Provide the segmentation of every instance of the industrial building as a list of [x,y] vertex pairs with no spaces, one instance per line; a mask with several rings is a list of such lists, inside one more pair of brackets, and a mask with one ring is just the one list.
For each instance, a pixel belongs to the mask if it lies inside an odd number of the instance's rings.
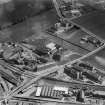
[[105,0],[0,0],[0,105],[104,105],[105,103],[105,34]]

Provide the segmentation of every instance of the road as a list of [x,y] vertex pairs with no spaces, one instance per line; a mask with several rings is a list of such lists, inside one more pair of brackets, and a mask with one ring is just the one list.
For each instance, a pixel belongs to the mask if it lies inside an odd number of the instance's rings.
[[102,73],[105,75],[105,58],[104,51],[105,53],[105,48],[101,49],[101,50],[97,52],[92,55],[85,58],[82,60],[88,62],[100,70],[98,71]]
[[[57,65],[54,67],[47,70],[42,74],[39,75],[35,78],[34,78],[31,80],[24,83],[23,83],[17,87],[15,88],[17,89],[15,89],[9,93],[8,94],[7,99],[13,97],[11,96],[15,96],[18,92],[27,87],[30,86],[30,85],[43,77],[45,77],[51,73],[52,73],[59,70],[63,69],[66,64],[60,66]],[[83,58],[95,53],[95,52],[100,50],[101,48],[102,50],[102,47],[88,54],[83,57],[79,58],[78,60],[83,59]],[[71,64],[77,61],[77,60],[73,60],[75,61],[69,62],[67,64]],[[104,44],[104,46],[105,46],[105,45]]]
[[[43,25],[42,24],[42,22],[44,25],[45,19],[44,22],[41,21],[41,19],[38,19],[40,17],[37,17],[37,19],[30,20],[27,22],[29,23],[24,23],[16,26],[11,29],[9,29],[9,31],[7,29],[7,33],[9,32],[11,34],[10,36],[13,36],[11,37],[13,41],[14,39],[15,41],[18,40],[20,41],[21,40],[20,35],[24,35],[22,37],[23,40],[26,36],[34,35],[34,37],[44,36],[43,35],[44,33],[44,35],[46,34],[41,31],[39,34],[39,30],[40,31],[39,29],[41,29],[43,28],[39,26]],[[79,52],[86,54],[86,55],[80,58],[79,59],[64,63],[63,65],[59,65],[59,66],[57,65],[49,69],[44,70],[41,74],[40,72],[37,77],[32,79],[33,80],[30,80],[26,82],[24,82],[17,87],[12,91],[8,93],[8,96],[6,96],[6,99],[10,99],[11,97],[15,95],[20,91],[25,88],[29,86],[34,82],[35,82],[43,77],[48,75],[49,74],[59,70],[63,69],[66,64],[70,64],[69,65],[77,61],[78,60],[80,60],[95,53],[95,52],[100,51],[98,50],[102,48],[102,47],[90,53],[88,52],[90,51],[86,51],[83,49],[81,48],[80,50],[79,48],[74,46],[75,45],[69,44],[67,44],[66,42],[62,42],[66,44],[64,45],[67,46],[65,45],[69,46],[68,48],[72,49],[70,50],[75,49],[75,51],[78,51],[78,48],[79,50]],[[62,41],[60,40],[57,41],[56,38],[52,37],[52,40],[53,38],[55,42],[59,43]],[[47,27],[48,25],[50,26],[53,22],[54,24],[55,20],[52,21],[50,25],[48,23]],[[24,28],[25,24],[26,25],[28,24],[28,26]],[[43,15],[44,20],[47,16],[45,17]],[[30,24],[31,21],[31,23],[34,22],[34,24]],[[37,33],[36,31],[38,28],[38,31]],[[14,36],[13,35],[15,35],[16,33],[16,37]],[[30,26],[31,28],[31,29],[29,28]],[[49,16],[47,17],[50,18]],[[40,20],[41,22],[39,23]],[[46,14],[48,15],[50,14]],[[44,27],[46,27],[45,25]],[[27,33],[26,31],[27,29]],[[32,76],[31,74],[30,76]],[[12,34],[11,33],[12,31]],[[87,54],[88,53],[90,54]],[[34,75],[33,76],[34,78]]]
[[49,34],[50,35],[55,36],[55,37],[60,39],[70,44],[75,45],[73,46],[80,48],[78,49],[82,49],[85,50],[89,52],[94,50],[98,48],[93,45],[88,43],[81,44],[80,42],[82,37],[83,38],[85,36],[90,36],[90,35],[80,29],[72,29],[67,32],[64,32],[57,35],[58,34],[48,32]]
[[5,97],[8,99],[9,99],[13,96],[14,96],[20,91],[25,88],[29,86],[34,82],[35,82],[43,77],[44,77],[50,74],[51,73],[56,72],[54,71],[62,70],[63,69],[65,65],[70,64],[71,64],[77,61],[78,60],[80,60],[95,53],[104,47],[105,47],[105,45],[97,49],[92,52],[91,52],[88,54],[76,60],[73,60],[71,63],[71,61],[66,63],[66,64],[64,62],[64,65],[59,65],[61,66],[56,65],[56,66],[49,69],[44,70],[43,72],[39,74],[36,78],[33,78],[33,79],[21,84],[12,91],[8,93],[9,94]]

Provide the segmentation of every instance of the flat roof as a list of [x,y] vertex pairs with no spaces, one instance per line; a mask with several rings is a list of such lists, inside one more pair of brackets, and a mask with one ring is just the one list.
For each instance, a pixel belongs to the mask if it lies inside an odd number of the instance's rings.
[[98,91],[101,90],[99,91],[104,91],[105,90],[105,86],[96,85],[92,84],[85,83],[77,81],[74,80],[73,82],[73,80],[68,82],[69,81],[58,80],[54,78],[49,78],[45,77],[41,79],[40,79],[39,83],[44,83],[45,86],[46,84],[50,86],[50,85],[57,86],[62,86],[72,88],[76,88],[89,87],[90,89],[94,89]]
[[96,12],[92,12],[82,16],[81,17],[70,20],[73,24],[79,26],[80,27],[86,32],[99,38],[103,40],[105,40],[105,11],[94,11]]
[[103,48],[99,51],[95,53],[94,54],[87,57],[81,60],[89,63],[90,63],[90,64],[99,69],[100,72],[104,74],[102,75],[105,75],[105,47]]

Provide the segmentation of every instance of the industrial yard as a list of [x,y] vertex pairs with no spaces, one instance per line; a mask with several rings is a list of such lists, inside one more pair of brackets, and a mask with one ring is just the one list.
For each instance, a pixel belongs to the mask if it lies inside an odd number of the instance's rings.
[[104,56],[105,48],[105,35],[104,37],[105,29],[105,1],[100,0],[94,1],[89,0],[83,1],[85,0],[21,0],[0,0],[0,105],[105,105],[105,54]]

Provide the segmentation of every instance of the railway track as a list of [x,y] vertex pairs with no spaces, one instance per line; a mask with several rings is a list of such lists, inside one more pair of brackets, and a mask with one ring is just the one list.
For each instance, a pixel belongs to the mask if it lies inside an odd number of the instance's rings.
[[66,104],[73,105],[89,105],[91,104],[86,104],[77,102],[73,102],[60,100],[52,99],[46,98],[36,97],[32,98],[34,97],[21,97],[15,96],[17,97],[13,97],[11,100],[11,101],[15,101],[22,102],[20,101],[25,102],[33,102],[31,103],[40,102],[53,102]]
[[104,48],[105,48],[105,43],[104,45],[100,47],[89,53],[75,60],[71,62],[68,62],[67,65],[69,66],[70,65],[71,67],[71,63],[72,64],[85,58],[90,56],[91,55],[92,55]]
[[[6,99],[10,99],[14,96],[17,95],[18,92],[29,86],[33,83],[37,81],[43,77],[44,77],[59,70],[63,69],[65,65],[69,65],[74,63],[75,62],[79,60],[81,60],[87,57],[88,56],[89,56],[95,53],[105,47],[105,45],[104,45],[99,48],[93,51],[78,59],[71,62],[69,62],[65,64],[60,66],[56,65],[55,67],[45,70],[42,74],[40,74],[37,76],[36,76],[32,79],[26,82],[24,82],[22,83],[13,90],[11,92],[10,91],[6,97]],[[96,86],[95,84],[94,86]]]
[[[78,89],[87,88],[91,90],[102,91],[104,91],[105,90],[105,86],[98,85],[86,83],[81,82],[73,80],[69,81],[70,82],[66,81],[63,81],[55,79],[46,78],[42,78],[42,80],[49,83],[50,86],[50,84],[53,85],[59,84],[59,83],[64,85],[65,86],[69,87],[73,89]],[[39,82],[40,82],[40,81],[39,80]]]
[[58,36],[54,34],[47,32],[48,34],[56,38],[60,38],[59,39],[68,43],[74,46],[79,47],[79,48],[84,50],[88,52],[89,52],[91,51],[78,45],[69,41]]

